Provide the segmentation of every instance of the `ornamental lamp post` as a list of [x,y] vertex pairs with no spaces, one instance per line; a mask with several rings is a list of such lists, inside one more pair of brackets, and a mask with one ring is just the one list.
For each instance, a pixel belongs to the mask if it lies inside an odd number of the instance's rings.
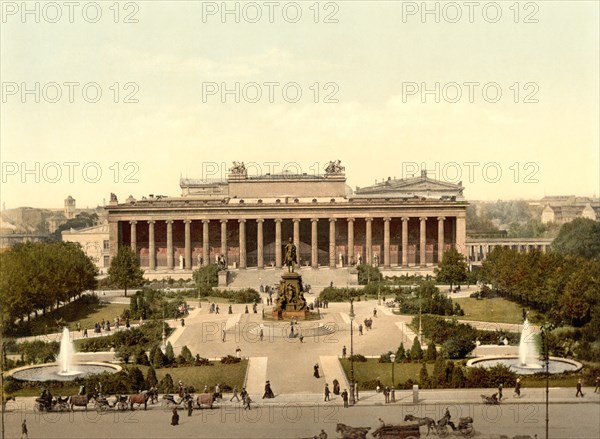
[[351,375],[350,380],[351,378],[350,389],[351,390],[350,397],[350,404],[353,405],[356,403],[355,398],[355,383],[353,363],[354,362],[353,353],[353,324],[355,316],[353,306],[353,299],[351,296],[350,301],[351,304],[350,309],[349,316],[351,324],[351,329],[350,333],[351,339],[350,343],[351,347],[350,357],[351,365]]
[[390,358],[392,365],[392,379],[391,398],[391,402],[395,402],[395,380],[394,371],[396,355],[393,352],[391,355],[390,353]]
[[549,361],[549,355],[548,334],[549,328],[547,324],[543,324],[540,331],[542,340],[542,355],[545,367],[546,383],[545,388],[546,386],[545,406],[546,410],[545,415],[545,427],[546,439],[549,439]]

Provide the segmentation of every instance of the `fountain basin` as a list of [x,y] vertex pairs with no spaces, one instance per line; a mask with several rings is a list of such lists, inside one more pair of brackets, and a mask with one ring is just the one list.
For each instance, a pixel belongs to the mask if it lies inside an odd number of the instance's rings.
[[[529,375],[542,372],[545,372],[545,366],[543,361],[539,360],[529,364],[522,365],[519,356],[511,355],[506,356],[492,356],[480,357],[472,359],[467,362],[467,367],[482,367],[489,368],[501,364],[507,366],[516,373],[522,375]],[[556,374],[566,372],[574,372],[578,371],[582,368],[582,364],[574,360],[556,357],[550,357],[549,368],[549,374]]]
[[77,378],[82,378],[94,374],[99,374],[104,372],[115,373],[123,369],[119,366],[100,362],[82,362],[78,363],[74,363],[67,373],[63,372],[62,366],[58,363],[49,363],[37,365],[25,366],[11,370],[7,375],[15,379],[25,381],[48,381],[52,380],[61,381],[72,381]]

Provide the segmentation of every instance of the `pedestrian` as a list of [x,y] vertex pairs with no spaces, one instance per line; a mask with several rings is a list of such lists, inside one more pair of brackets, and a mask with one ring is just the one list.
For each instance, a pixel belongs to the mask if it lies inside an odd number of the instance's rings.
[[595,382],[595,388],[594,393],[597,393],[600,389],[600,376],[597,376]]
[[251,408],[250,404],[252,401],[249,395],[246,393],[243,398],[244,409],[251,410]]
[[241,350],[239,346],[237,346],[235,353],[236,351],[236,357],[239,359],[241,359]]
[[324,398],[324,402],[330,401],[330,390],[327,382],[325,385],[324,393],[325,397]]
[[345,344],[342,349],[342,358],[346,358],[346,356],[347,350]]
[[228,314],[233,314],[232,307],[232,305],[229,305],[228,312]]
[[344,403],[344,407],[347,408],[348,406],[348,392],[345,388],[341,395]]
[[318,437],[316,438],[319,439],[328,439],[328,436],[326,432],[322,429]]
[[498,401],[502,401],[501,400],[503,396],[503,385],[501,382],[498,386]]
[[178,396],[181,398],[183,398],[184,394],[184,386],[182,381],[180,380],[179,379],[178,386]]
[[319,365],[317,364],[315,364],[313,368],[314,370],[313,376],[316,378],[320,378],[319,371]]
[[21,439],[28,438],[28,431],[26,421],[26,419],[24,419],[22,423],[22,428]]
[[181,318],[180,323],[181,321],[181,327],[184,327],[185,326],[185,322],[184,318]]
[[388,386],[387,385],[384,389],[384,392],[383,392],[385,400],[385,403],[389,403],[390,401],[390,390]]
[[218,305],[216,305],[215,312],[217,314],[219,314],[219,311],[220,309]]
[[240,400],[240,396],[239,398],[237,386],[234,386],[233,391],[233,395],[230,400],[230,402],[233,401],[233,400],[235,397],[238,403]]
[[515,386],[514,393],[517,396],[515,397],[520,397],[521,395],[521,389],[520,378],[517,378]]
[[244,399],[248,393],[245,388],[246,387],[242,387],[242,391],[240,392],[240,396],[242,400],[243,402],[244,400]]
[[226,334],[225,330],[222,330],[222,342],[225,342],[226,340]]
[[270,385],[270,381],[267,380],[265,386],[265,391],[263,395],[263,399],[266,398],[274,398],[275,396],[272,390]]
[[249,305],[245,305],[245,313],[248,314],[249,313],[248,306]]
[[339,381],[336,379],[334,379],[333,382],[333,393],[336,395],[340,395],[340,388]]
[[580,379],[578,379],[578,381],[576,385],[576,396],[577,398],[580,394],[582,398],[583,396],[584,398],[584,394],[582,392],[582,380]]
[[361,335],[362,337],[363,333],[363,325],[361,324],[359,324],[359,335]]
[[374,308],[373,313],[373,317],[377,317],[377,308]]
[[191,396],[189,395],[188,394],[187,406],[187,410],[188,416],[192,416],[193,408],[193,400]]
[[300,342],[303,343],[304,336],[301,334],[300,333],[299,338]]
[[174,426],[178,425],[179,420],[179,416],[177,412],[177,408],[173,408],[172,410],[172,414],[171,425]]
[[263,328],[261,328],[259,334],[260,341],[263,341],[264,335]]
[[355,381],[354,387],[355,393],[355,401],[358,401],[359,399],[359,394],[358,381]]
[[84,328],[83,334],[83,338],[88,338],[88,332],[87,328]]

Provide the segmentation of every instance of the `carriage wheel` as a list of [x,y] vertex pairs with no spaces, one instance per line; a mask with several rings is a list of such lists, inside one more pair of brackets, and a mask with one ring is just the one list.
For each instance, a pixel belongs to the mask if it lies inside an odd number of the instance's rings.
[[450,434],[446,425],[445,425],[441,427],[437,427],[437,432],[439,437],[446,437]]
[[119,411],[123,411],[127,410],[127,403],[125,402],[119,402],[118,405],[118,409]]
[[166,409],[170,408],[172,404],[170,401],[165,399],[164,401],[163,399],[161,406]]
[[461,428],[460,432],[461,432],[463,436],[468,437],[472,437],[474,434],[474,429],[472,425],[468,425],[462,428]]

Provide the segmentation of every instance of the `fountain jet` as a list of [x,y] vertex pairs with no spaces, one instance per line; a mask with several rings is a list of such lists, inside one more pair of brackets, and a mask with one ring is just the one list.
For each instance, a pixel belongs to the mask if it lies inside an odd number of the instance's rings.
[[534,329],[526,317],[524,322],[519,345],[519,359],[521,367],[532,368],[539,368],[543,367],[539,363],[539,351],[538,353],[535,337],[535,331]]

